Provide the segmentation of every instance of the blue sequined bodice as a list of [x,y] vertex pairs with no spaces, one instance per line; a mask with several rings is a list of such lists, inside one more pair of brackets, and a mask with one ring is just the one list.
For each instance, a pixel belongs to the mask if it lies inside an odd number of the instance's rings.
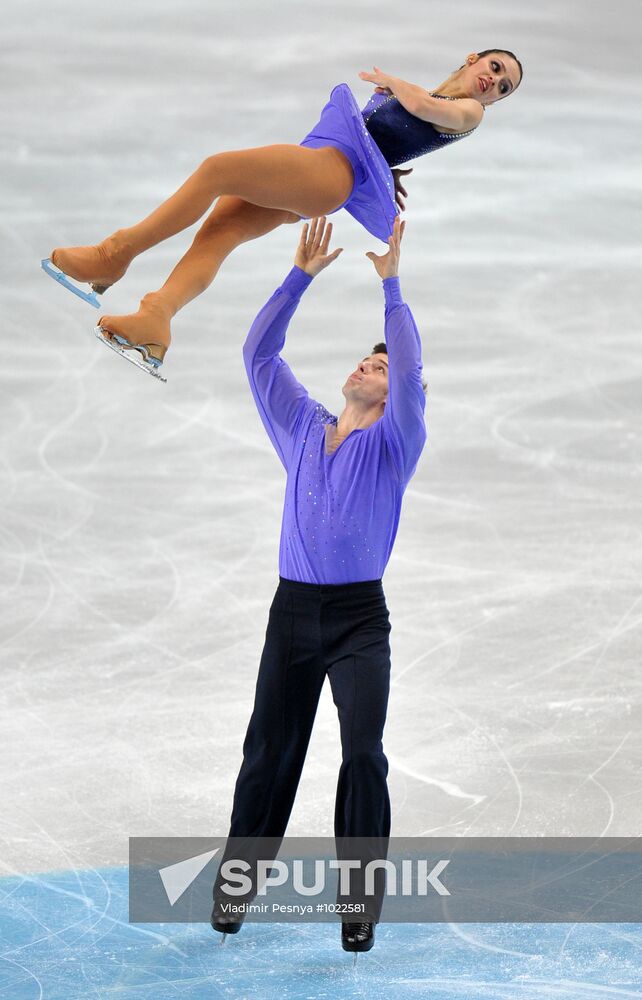
[[474,129],[458,134],[440,132],[436,126],[409,113],[394,96],[378,93],[374,93],[368,103],[361,111],[367,129],[380,150],[389,166],[393,167],[469,135]]

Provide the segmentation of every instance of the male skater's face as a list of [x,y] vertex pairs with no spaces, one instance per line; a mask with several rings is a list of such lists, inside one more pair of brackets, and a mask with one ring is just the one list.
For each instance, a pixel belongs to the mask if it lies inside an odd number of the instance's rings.
[[388,390],[388,359],[386,354],[378,353],[364,358],[357,366],[344,385],[342,391],[346,400],[364,403],[368,405],[375,405],[385,401]]

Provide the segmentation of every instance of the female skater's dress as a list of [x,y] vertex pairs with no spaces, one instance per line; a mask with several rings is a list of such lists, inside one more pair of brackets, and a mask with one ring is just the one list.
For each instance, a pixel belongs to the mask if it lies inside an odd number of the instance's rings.
[[[456,134],[439,132],[435,126],[410,114],[395,97],[375,92],[361,112],[352,93],[345,83],[334,88],[317,124],[299,145],[316,149],[328,145],[339,149],[351,162],[355,179],[351,194],[342,206],[373,235],[387,243],[397,212],[394,185],[391,168],[464,137],[475,129]],[[432,95],[448,99],[447,95]]]

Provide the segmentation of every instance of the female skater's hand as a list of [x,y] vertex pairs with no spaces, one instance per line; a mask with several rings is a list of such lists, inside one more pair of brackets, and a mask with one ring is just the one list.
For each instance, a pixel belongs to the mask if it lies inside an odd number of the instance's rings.
[[300,240],[295,257],[294,264],[310,275],[314,277],[335,260],[344,248],[338,248],[328,255],[328,251],[332,230],[332,223],[326,224],[326,216],[318,218],[312,219],[309,226],[307,222],[303,227]]
[[362,80],[376,84],[375,89],[375,93],[384,93],[392,97],[393,92],[390,86],[391,76],[385,73],[375,66],[373,68],[374,72],[370,73],[363,71],[359,72],[359,76]]
[[367,252],[366,255],[373,263],[378,274],[383,279],[399,275],[398,271],[400,255],[400,244],[405,229],[406,221],[401,221],[398,215],[395,220],[392,233],[388,240],[389,248],[388,252],[384,255],[377,255],[373,252]]
[[396,168],[391,170],[394,179],[395,193],[395,200],[401,211],[405,210],[405,204],[402,198],[402,196],[406,198],[409,197],[401,181],[401,177],[412,172],[413,168],[404,169]]

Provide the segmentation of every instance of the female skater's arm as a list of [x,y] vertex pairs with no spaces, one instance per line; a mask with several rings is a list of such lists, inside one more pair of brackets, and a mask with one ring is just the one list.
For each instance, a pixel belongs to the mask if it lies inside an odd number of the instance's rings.
[[359,76],[362,80],[373,83],[377,86],[386,90],[397,98],[402,106],[411,114],[432,124],[457,131],[466,131],[478,126],[483,114],[483,109],[479,102],[471,98],[463,98],[456,101],[449,101],[442,98],[434,97],[424,88],[387,74],[374,67],[374,73],[360,72]]

